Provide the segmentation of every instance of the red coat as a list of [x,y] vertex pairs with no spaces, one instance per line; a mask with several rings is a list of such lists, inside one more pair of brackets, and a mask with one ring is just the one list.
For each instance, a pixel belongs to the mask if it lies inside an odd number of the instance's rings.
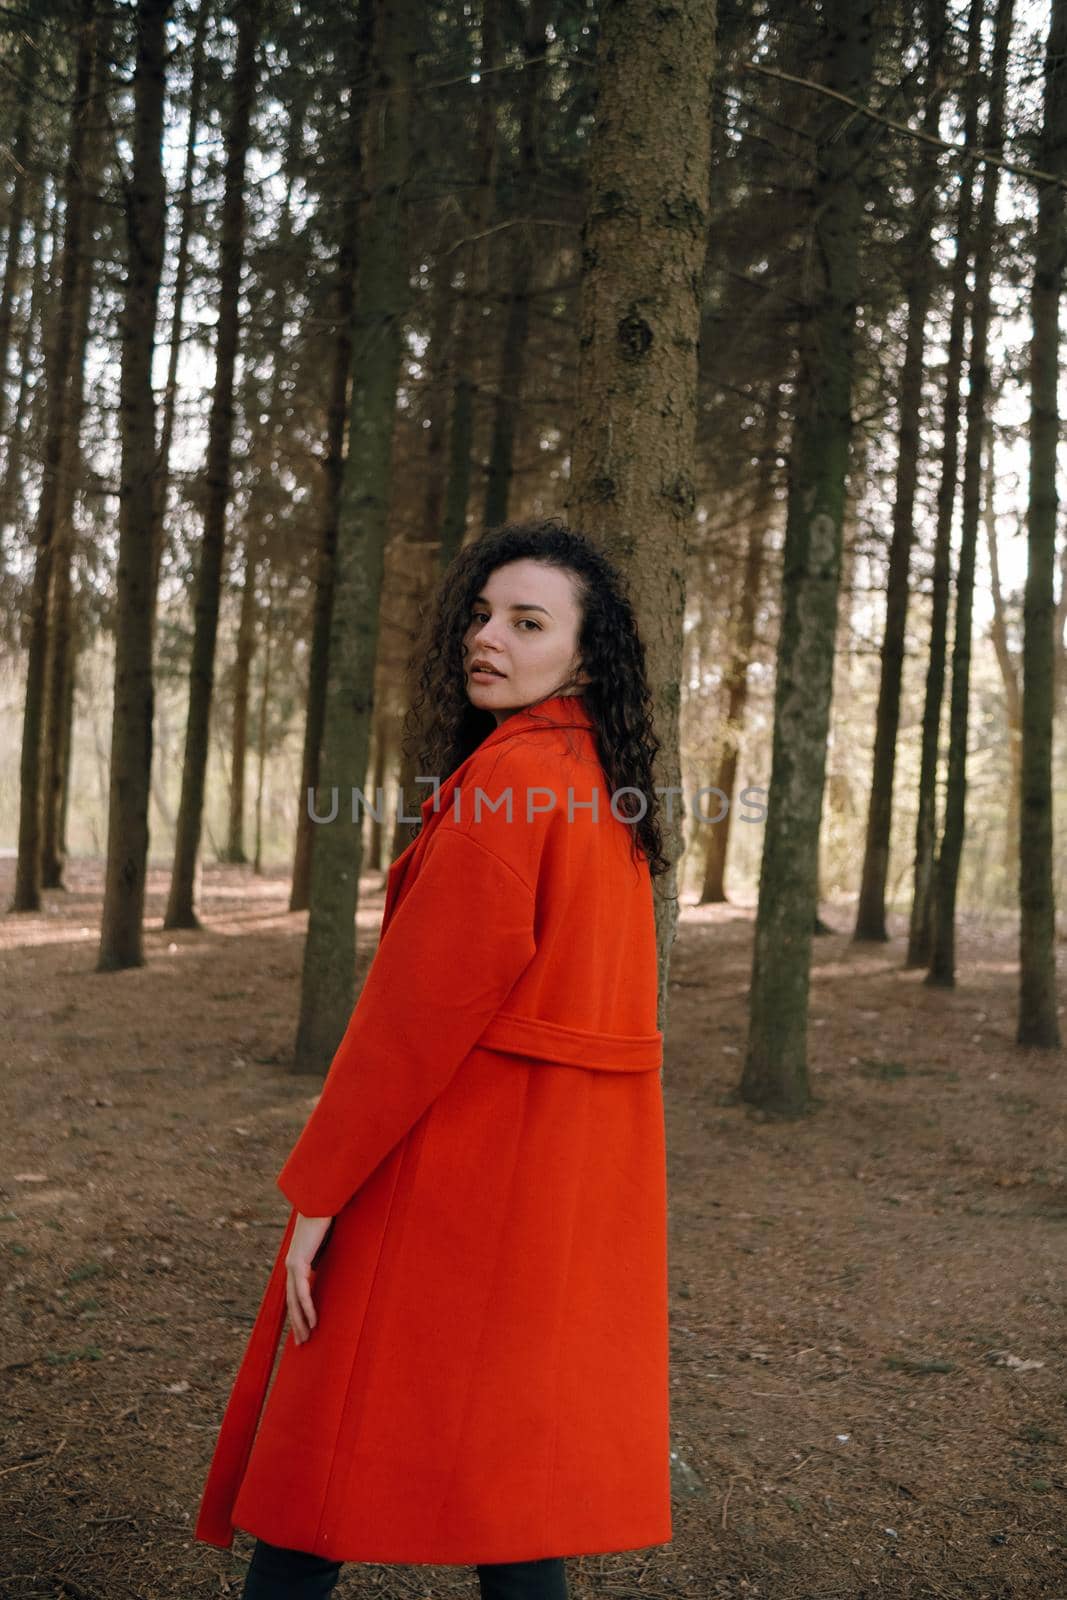
[[[671,1541],[665,1152],[654,913],[648,861],[631,859],[631,827],[613,817],[589,715],[578,697],[558,696],[506,718],[423,805],[423,831],[390,868],[380,945],[315,1107],[276,1181],[293,1207],[223,1421],[195,1529],[197,1540],[229,1548],[234,1529],[340,1561],[452,1564],[498,1563],[653,1546]],[[263,1404],[285,1315],[285,1259],[296,1213],[336,1217],[311,1279],[318,1324],[302,1346],[287,1332],[272,1389]],[[511,789],[513,813],[488,810]],[[475,788],[489,798],[475,818]],[[587,804],[598,790],[599,821]]]

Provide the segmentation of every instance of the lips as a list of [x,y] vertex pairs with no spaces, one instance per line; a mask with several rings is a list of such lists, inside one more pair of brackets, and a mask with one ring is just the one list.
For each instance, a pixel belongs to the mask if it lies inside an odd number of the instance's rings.
[[477,661],[472,664],[471,673],[482,672],[497,676],[505,676],[496,669],[482,661]]

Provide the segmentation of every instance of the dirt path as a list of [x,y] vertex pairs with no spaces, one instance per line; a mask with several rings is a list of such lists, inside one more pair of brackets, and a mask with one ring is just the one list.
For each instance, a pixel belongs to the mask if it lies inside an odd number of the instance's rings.
[[[736,1103],[751,943],[750,908],[686,910],[675,951],[665,1087],[670,1155],[675,1538],[671,1546],[570,1561],[572,1600],[596,1596],[859,1600],[883,1597],[1067,1598],[1067,1054],[1022,1053],[1013,1045],[1016,979],[1013,923],[963,928],[957,991],[932,991],[900,967],[903,943],[855,948],[843,932],[816,941],[810,1062],[821,1108],[799,1124],[767,1122]],[[204,934],[161,932],[166,872],[151,873],[146,968],[108,977],[95,974],[101,865],[77,862],[41,916],[0,919],[0,1018],[5,1091],[0,1139],[0,1245],[3,1267],[0,1595],[17,1600],[197,1600],[237,1594],[252,1540],[239,1532],[230,1553],[194,1543],[191,1530],[218,1423],[289,1210],[273,1181],[308,1112],[318,1083],[288,1076],[305,917],[286,912],[287,881],[225,866],[204,871]],[[474,1596],[474,1569],[349,1565],[336,1595]],[[378,876],[364,880],[360,917],[362,960],[368,962],[382,905]],[[14,863],[0,861],[0,899],[10,902]]]

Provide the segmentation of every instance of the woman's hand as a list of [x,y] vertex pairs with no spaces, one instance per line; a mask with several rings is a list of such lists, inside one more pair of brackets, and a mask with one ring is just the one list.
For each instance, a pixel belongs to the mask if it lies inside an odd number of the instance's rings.
[[289,1318],[296,1344],[301,1344],[307,1340],[317,1323],[317,1315],[311,1298],[310,1281],[313,1260],[333,1219],[329,1217],[306,1217],[298,1213],[286,1258],[287,1278],[286,1293]]

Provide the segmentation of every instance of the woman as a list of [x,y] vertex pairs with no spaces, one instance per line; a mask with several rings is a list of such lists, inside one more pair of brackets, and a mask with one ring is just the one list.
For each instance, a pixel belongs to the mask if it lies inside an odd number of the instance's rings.
[[[196,1538],[228,1548],[236,1526],[256,1537],[244,1600],[305,1600],[330,1594],[343,1561],[477,1565],[483,1600],[567,1600],[564,1557],[670,1542],[665,1162],[652,875],[666,871],[651,771],[656,748],[642,646],[617,573],[589,541],[551,520],[496,528],[460,552],[441,582],[408,731],[425,775],[448,774],[423,803],[420,831],[390,868],[380,945],[315,1107],[276,1181],[294,1208],[227,1408],[200,1509]],[[286,1309],[292,1328],[263,1408]]]

